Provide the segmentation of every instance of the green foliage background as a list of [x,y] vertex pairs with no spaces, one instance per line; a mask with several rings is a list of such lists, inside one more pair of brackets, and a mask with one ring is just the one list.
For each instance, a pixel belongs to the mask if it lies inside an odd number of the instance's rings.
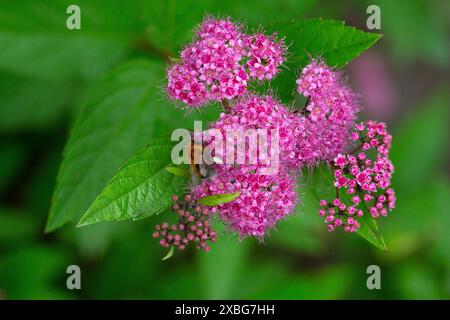
[[[71,2],[62,0],[0,2],[0,298],[13,299],[143,298],[148,299],[181,298],[350,299],[450,299],[450,227],[448,170],[449,64],[449,2],[405,1],[280,1],[142,0],[136,1],[78,0],[82,15],[82,31],[69,31],[65,28],[66,8]],[[151,237],[154,224],[166,218],[161,215],[133,222],[102,223],[75,229],[73,216],[78,211],[84,211],[110,178],[110,168],[117,168],[149,140],[179,127],[191,127],[193,118],[212,119],[218,114],[214,107],[206,113],[183,116],[157,87],[163,87],[166,56],[175,56],[182,45],[190,40],[193,26],[200,22],[205,13],[228,15],[247,23],[250,30],[262,25],[270,30],[277,22],[295,18],[329,18],[343,20],[365,31],[366,8],[370,3],[381,6],[383,39],[373,48],[387,64],[399,94],[396,111],[387,121],[394,137],[392,155],[395,166],[394,182],[398,197],[398,206],[389,217],[380,223],[389,252],[379,251],[357,236],[338,233],[329,234],[315,211],[316,201],[307,188],[299,188],[304,200],[294,215],[279,224],[262,245],[253,239],[238,241],[233,235],[223,234],[207,255],[188,251],[161,262],[165,253]],[[73,126],[77,128],[71,139],[75,146],[64,154],[78,164],[66,169],[84,172],[82,180],[73,180],[71,175],[59,177],[72,188],[59,190],[60,199],[51,200],[64,146]],[[67,265],[78,264],[82,270],[82,291],[68,291],[65,285]],[[369,291],[366,287],[366,267],[373,264],[380,265],[382,272],[382,290]],[[291,91],[290,84],[279,81],[277,94],[284,100]],[[65,213],[52,225],[45,225],[51,208]],[[89,102],[101,105],[94,114],[89,112]],[[53,233],[44,233],[44,229],[53,230],[65,225]],[[102,141],[102,149],[95,148]]]

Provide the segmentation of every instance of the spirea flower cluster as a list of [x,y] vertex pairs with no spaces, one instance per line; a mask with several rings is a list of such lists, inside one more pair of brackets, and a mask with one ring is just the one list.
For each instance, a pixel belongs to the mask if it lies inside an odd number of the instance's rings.
[[386,130],[385,124],[372,121],[361,123],[356,126],[356,130],[351,135],[351,140],[357,142],[358,146],[355,150],[356,155],[350,154],[344,155],[338,154],[332,163],[334,168],[334,183],[338,196],[331,201],[321,200],[320,204],[319,215],[325,218],[329,231],[332,231],[338,227],[343,227],[346,232],[356,232],[361,224],[357,221],[366,214],[370,214],[373,218],[384,217],[395,207],[395,193],[391,187],[391,180],[394,167],[389,158],[389,154],[392,138]]
[[[249,152],[250,143],[247,139],[242,141],[244,145],[243,149],[236,148],[234,156],[246,158],[245,164],[238,165],[223,163],[225,164],[215,165],[216,175],[214,179],[207,179],[193,189],[193,194],[196,199],[215,194],[240,192],[240,196],[234,201],[220,205],[215,208],[230,230],[237,233],[242,238],[249,236],[263,238],[265,233],[281,219],[293,211],[297,196],[295,190],[296,183],[295,176],[289,170],[299,165],[293,156],[295,149],[294,133],[299,128],[300,118],[291,112],[278,101],[269,96],[250,95],[237,100],[228,113],[222,113],[217,121],[210,126],[223,134],[225,140],[233,144],[237,132],[244,132],[249,129],[260,129],[275,130],[278,136],[278,148],[274,149],[269,136],[267,143],[269,158],[261,158],[266,153],[253,155],[257,163],[251,166],[248,160],[252,156]],[[225,150],[214,155],[225,160],[228,156]],[[269,174],[262,172],[275,165],[276,174]],[[276,163],[271,163],[270,152],[277,152]]]
[[313,60],[310,64],[304,68],[299,79],[297,81],[297,86],[298,93],[303,94],[308,100],[307,106],[303,111],[305,117],[302,118],[302,126],[301,135],[298,140],[298,159],[308,165],[313,165],[321,161],[331,161],[338,153],[342,153],[347,145],[351,129],[353,127],[357,112],[359,108],[355,95],[351,89],[347,86],[338,73],[334,71],[322,61],[318,60]]
[[252,80],[269,80],[277,74],[284,60],[285,49],[283,41],[277,41],[274,35],[270,36],[260,33],[249,35],[242,32],[242,27],[230,21],[230,19],[218,20],[208,17],[200,26],[197,32],[197,38],[181,52],[181,61],[170,68],[168,72],[168,83],[167,92],[170,98],[181,101],[191,107],[200,107],[211,101],[230,100],[247,92],[248,82]]
[[[236,133],[250,130],[276,131],[277,141],[270,134],[266,143],[267,153],[249,148],[255,143],[244,138],[239,142],[243,148],[233,149],[232,159],[243,157],[244,163],[227,163],[229,152],[227,148],[215,150],[214,157],[221,160],[211,165],[214,175],[202,178],[199,182],[192,182],[186,204],[176,202],[173,208],[180,216],[179,224],[158,226],[154,236],[161,239],[161,246],[175,246],[182,250],[189,241],[197,241],[197,247],[209,250],[206,241],[214,241],[216,236],[209,223],[212,216],[217,216],[230,230],[243,238],[251,236],[262,238],[282,219],[293,212],[297,199],[297,179],[303,167],[311,168],[325,162],[333,168],[336,198],[320,201],[319,215],[323,217],[331,232],[341,226],[346,232],[356,232],[361,224],[361,218],[366,215],[376,218],[387,215],[395,206],[395,194],[391,186],[391,179],[394,168],[388,157],[392,138],[388,133],[384,124],[371,121],[354,126],[359,107],[356,95],[344,81],[342,75],[319,59],[314,59],[302,70],[296,83],[298,93],[305,96],[307,101],[304,107],[289,108],[270,95],[261,95],[251,92],[249,82],[253,80],[259,81],[272,79],[279,71],[287,51],[283,42],[262,33],[244,34],[243,27],[227,19],[208,18],[199,26],[195,40],[181,52],[181,59],[168,70],[168,94],[171,99],[181,101],[189,107],[199,108],[211,101],[219,101],[225,109],[218,119],[210,124],[209,128],[220,132],[226,143],[236,141]],[[204,198],[223,194],[239,194],[232,201],[217,203],[204,212],[197,204]]]

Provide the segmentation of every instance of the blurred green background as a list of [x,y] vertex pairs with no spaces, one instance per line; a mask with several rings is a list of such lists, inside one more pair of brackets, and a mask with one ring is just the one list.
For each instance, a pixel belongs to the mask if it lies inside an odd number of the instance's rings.
[[[131,1],[84,0],[24,1],[2,0],[0,7],[0,299],[174,299],[179,298],[234,299],[347,299],[450,299],[450,214],[448,168],[450,48],[449,43],[450,3],[446,1],[339,1],[293,0],[210,1],[204,0],[164,1],[149,0]],[[157,61],[164,67],[163,54],[176,56],[180,46],[191,38],[193,26],[200,22],[205,13],[227,15],[247,23],[251,29],[277,20],[320,17],[345,20],[349,24],[366,31],[366,7],[377,3],[381,9],[381,32],[385,35],[375,46],[349,64],[345,69],[355,90],[359,92],[365,109],[361,117],[387,122],[394,137],[392,155],[395,166],[394,183],[398,196],[397,209],[379,223],[390,252],[382,253],[355,235],[327,232],[324,224],[315,212],[316,202],[307,193],[296,214],[281,222],[261,244],[252,238],[240,242],[233,235],[223,234],[208,254],[189,251],[174,255],[169,261],[160,262],[165,252],[151,236],[155,224],[164,218],[159,216],[137,222],[103,223],[78,229],[71,225],[49,234],[43,233],[63,149],[75,116],[89,88],[110,68],[133,57],[143,57]],[[66,8],[71,3],[81,7],[82,31],[69,31],[65,28]],[[66,290],[66,268],[73,263],[82,268],[82,290]],[[380,265],[382,290],[368,290],[366,268],[373,264]],[[155,135],[177,126],[171,120],[180,117],[180,113],[168,102],[157,105],[174,111],[171,115],[159,120]]]

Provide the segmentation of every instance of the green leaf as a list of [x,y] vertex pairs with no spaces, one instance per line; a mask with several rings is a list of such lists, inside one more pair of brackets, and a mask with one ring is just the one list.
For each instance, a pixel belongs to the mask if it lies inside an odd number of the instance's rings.
[[171,110],[172,106],[165,106],[162,97],[159,81],[163,76],[163,67],[157,63],[142,61],[135,61],[121,65],[109,73],[96,85],[88,96],[83,109],[76,122],[64,151],[64,158],[59,171],[46,231],[52,231],[68,222],[77,222],[117,169],[135,152],[142,147],[161,129],[158,127],[161,117],[168,117],[167,113]]
[[[312,193],[317,200],[317,204],[322,199],[330,199],[334,197],[335,188],[333,185],[333,176],[329,167],[325,164],[315,168],[312,172],[304,171],[306,187],[308,191]],[[365,213],[362,219],[360,219],[360,228],[356,233],[363,238],[379,249],[384,251],[388,251],[386,245],[376,222],[370,215],[367,207],[362,208]],[[348,194],[341,194],[340,197],[344,199],[349,203],[351,202]]]
[[366,214],[359,220],[360,224],[360,227],[356,233],[363,238],[379,249],[383,251],[388,251],[387,247],[376,222],[369,214],[366,207],[364,210]]
[[363,32],[347,25],[342,21],[315,19],[303,19],[288,22],[271,24],[270,31],[277,32],[279,37],[285,37],[285,42],[289,47],[289,51],[291,55],[286,63],[286,71],[282,72],[274,81],[270,86],[276,88],[282,99],[287,100],[292,100],[295,87],[296,71],[305,66],[309,62],[310,58],[322,57],[328,65],[339,68],[343,66],[369,48],[381,38],[381,34]]
[[188,169],[173,166],[169,166],[164,169],[167,171],[175,175],[185,177],[189,177],[190,175],[190,173]]
[[170,259],[173,255],[174,251],[174,247],[172,246],[171,246],[168,252],[161,260],[162,261],[164,261]]
[[232,193],[218,194],[204,197],[198,200],[198,202],[206,206],[215,206],[233,201],[234,200],[242,193],[240,192],[234,192],[236,193]]
[[285,23],[275,23],[272,28],[278,30],[278,35],[286,37],[286,43],[291,43],[289,49],[294,57],[291,59],[303,67],[308,63],[310,56],[314,57],[321,56],[330,66],[339,67],[343,66],[373,45],[381,38],[380,34],[364,32],[350,26],[346,26],[344,21],[313,19],[304,19]]
[[80,221],[78,226],[82,226],[91,224],[102,221],[118,221],[130,219],[141,219],[159,213],[169,206],[171,202],[171,196],[179,192],[188,182],[187,178],[174,175],[165,170],[166,166],[171,163],[171,153],[172,149],[175,144],[167,137],[153,140],[141,151],[136,154],[121,168],[95,200]]

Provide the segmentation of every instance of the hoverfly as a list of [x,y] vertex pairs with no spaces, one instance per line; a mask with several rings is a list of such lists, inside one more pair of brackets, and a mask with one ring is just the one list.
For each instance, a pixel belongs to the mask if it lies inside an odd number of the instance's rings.
[[[216,171],[212,164],[206,164],[203,153],[203,145],[199,143],[193,141],[191,142],[190,159],[190,173],[191,179],[194,184],[198,184],[204,179],[210,179],[216,176]],[[214,156],[213,162],[219,164],[223,162],[219,159]],[[200,160],[201,159],[200,163],[195,163],[196,161],[200,156]],[[212,163],[209,160],[208,163]],[[196,158],[196,153],[197,155],[197,159]]]

